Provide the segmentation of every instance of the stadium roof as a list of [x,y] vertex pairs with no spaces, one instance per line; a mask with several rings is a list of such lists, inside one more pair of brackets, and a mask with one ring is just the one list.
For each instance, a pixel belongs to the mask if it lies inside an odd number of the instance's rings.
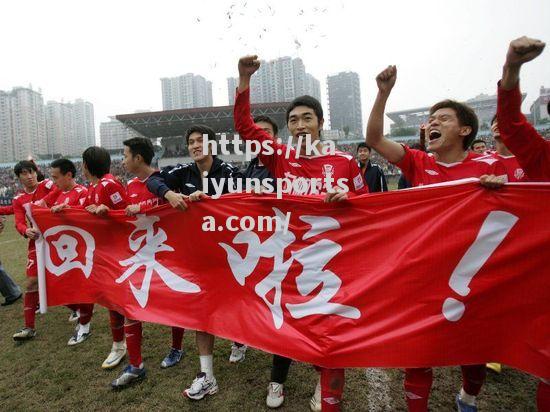
[[[220,106],[213,107],[186,109],[116,115],[116,119],[121,122],[127,127],[132,129],[146,137],[153,138],[161,137],[182,136],[189,127],[193,124],[204,124],[212,128],[218,133],[234,133],[233,110],[233,106]],[[252,116],[265,115],[273,119],[281,131],[286,130],[286,109],[289,103],[286,102],[252,104]]]
[[[386,115],[396,124],[400,124],[404,121],[403,117],[412,116],[427,116],[429,112],[430,106],[415,108],[391,112],[387,112]],[[491,95],[481,94],[473,98],[466,100],[465,103],[471,106],[474,110],[486,103],[494,104],[496,108],[497,99],[497,95]],[[526,93],[522,93],[522,103],[526,96]]]

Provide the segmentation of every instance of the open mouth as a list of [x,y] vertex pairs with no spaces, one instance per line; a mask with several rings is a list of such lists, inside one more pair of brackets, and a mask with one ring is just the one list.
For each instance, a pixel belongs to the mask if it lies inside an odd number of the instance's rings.
[[433,141],[440,138],[442,133],[437,130],[431,130],[429,134],[429,140],[432,141]]

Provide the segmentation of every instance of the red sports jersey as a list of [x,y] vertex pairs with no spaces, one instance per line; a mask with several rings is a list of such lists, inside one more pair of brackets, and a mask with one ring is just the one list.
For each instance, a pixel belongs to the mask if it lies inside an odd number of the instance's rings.
[[0,206],[0,215],[9,215],[14,214],[13,205],[10,205],[6,206]]
[[517,158],[514,156],[503,156],[497,153],[495,153],[491,156],[497,159],[502,163],[506,170],[508,179],[508,182],[521,182],[528,181],[528,178],[519,164]]
[[550,141],[545,140],[527,120],[521,112],[522,99],[519,84],[514,88],[510,90],[505,90],[501,88],[499,83],[498,90],[497,115],[499,132],[504,143],[509,150],[517,157],[517,160],[531,181],[550,181]]
[[164,199],[159,198],[148,190],[146,182],[148,178],[142,181],[136,177],[128,181],[127,188],[127,196],[129,204],[138,204],[140,207],[140,211],[144,211],[151,208],[159,205],[165,203]]
[[[298,178],[306,178],[297,185],[293,186],[292,194],[313,194],[327,192],[326,178],[332,178],[331,187],[343,186],[339,182],[348,187],[350,192],[361,194],[368,192],[368,187],[354,157],[350,154],[338,151],[334,154],[315,156],[301,156],[297,158],[295,149],[284,144],[273,142],[274,155],[267,155],[260,153],[258,156],[260,160],[269,170],[275,178],[287,178],[293,181]],[[273,137],[255,124],[250,112],[249,88],[245,91],[237,94],[235,102],[234,113],[235,128],[244,140],[255,140],[261,142],[269,140],[273,141]],[[312,179],[316,179],[316,190],[312,190],[313,183]]]
[[[23,190],[16,195],[13,199],[12,205],[14,210],[16,228],[21,235],[25,236],[25,233],[28,227],[27,224],[26,213],[24,207],[26,204],[40,200],[47,196],[51,192],[59,192],[59,190],[50,179],[46,179],[41,182],[39,182],[35,190],[29,193]],[[30,242],[34,244],[34,239]]]
[[65,192],[61,191],[59,195],[52,205],[58,205],[65,204],[71,206],[82,206],[86,200],[88,189],[82,185],[77,184],[74,188],[70,190]]
[[426,152],[409,148],[404,145],[405,154],[402,160],[396,164],[402,171],[406,179],[414,186],[419,186],[444,182],[468,178],[478,178],[484,175],[488,175],[507,176],[506,170],[501,162],[493,157],[489,156],[480,156],[472,152],[468,152],[466,159],[460,162],[452,163],[449,164],[436,161],[435,156]]
[[127,205],[127,199],[125,190],[123,186],[115,177],[110,174],[106,174],[94,185],[89,185],[87,195],[83,206],[94,205],[104,205],[112,209],[118,210],[119,209],[125,209]]

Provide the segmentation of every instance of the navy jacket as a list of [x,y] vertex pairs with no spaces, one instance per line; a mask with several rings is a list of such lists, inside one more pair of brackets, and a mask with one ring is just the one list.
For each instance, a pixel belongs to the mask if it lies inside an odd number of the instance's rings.
[[224,178],[223,193],[229,193],[229,180],[234,179],[234,188],[238,179],[242,179],[243,175],[237,168],[230,164],[224,162],[216,156],[206,179],[208,180],[208,188],[203,187],[203,181],[198,168],[195,162],[165,167],[160,172],[156,172],[147,179],[147,186],[149,191],[161,198],[170,190],[176,191],[185,195],[189,195],[199,190],[208,195],[212,195],[216,194],[212,181],[220,182]]

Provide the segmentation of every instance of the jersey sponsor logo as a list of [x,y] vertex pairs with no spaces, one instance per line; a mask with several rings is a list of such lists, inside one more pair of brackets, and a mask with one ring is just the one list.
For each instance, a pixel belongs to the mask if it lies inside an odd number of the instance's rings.
[[113,204],[117,204],[121,202],[123,200],[121,195],[117,191],[110,196],[110,198],[113,203]]
[[362,178],[361,174],[358,174],[353,180],[354,185],[356,190],[358,190],[364,187],[363,179]]
[[430,175],[433,176],[439,175],[440,174],[436,171],[431,169],[425,169],[425,172]]
[[519,168],[517,168],[514,172],[514,177],[518,180],[519,180],[523,179],[525,175],[523,169]]

